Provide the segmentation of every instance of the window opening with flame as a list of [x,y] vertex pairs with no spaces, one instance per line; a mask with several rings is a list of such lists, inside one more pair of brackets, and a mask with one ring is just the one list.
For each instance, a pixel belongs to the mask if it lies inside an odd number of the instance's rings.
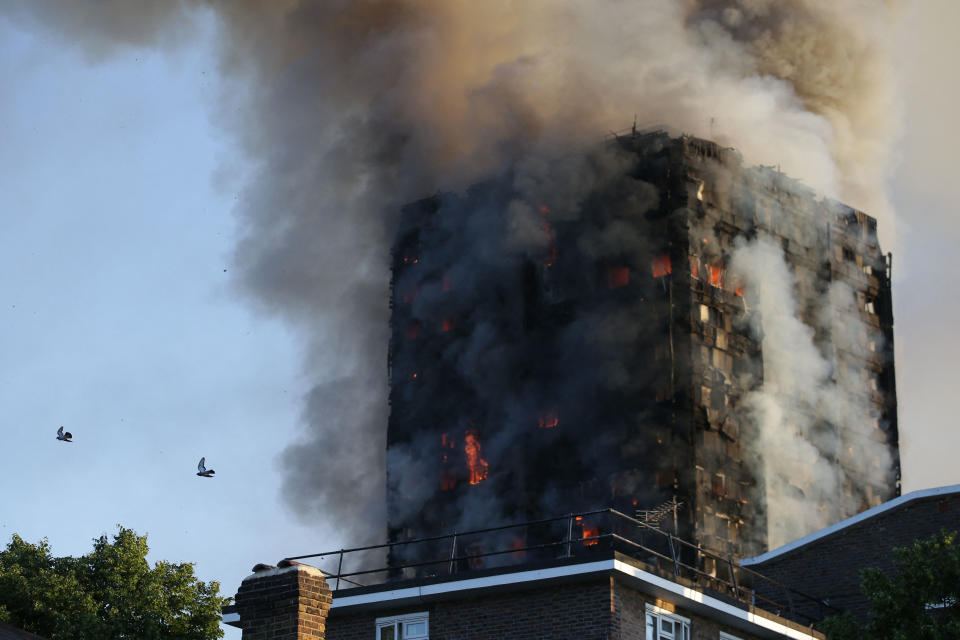
[[478,484],[487,478],[489,465],[482,457],[482,447],[477,437],[476,431],[472,430],[466,430],[464,438],[464,451],[466,456],[467,468],[469,475],[469,484],[474,485]]
[[587,539],[590,538],[594,538],[599,535],[599,527],[588,523],[584,520],[583,516],[576,516],[575,520],[577,525],[581,530],[581,537],[584,541],[584,546],[594,546],[600,543],[598,539]]
[[663,277],[672,273],[672,269],[670,256],[666,254],[655,257],[652,263],[652,268],[653,276],[658,278]]
[[718,265],[707,265],[708,282],[711,286],[719,288],[722,287],[723,275],[723,269]]
[[455,317],[446,317],[443,318],[441,327],[443,332],[447,332],[452,331],[455,327]]
[[456,486],[456,476],[454,472],[448,471],[443,471],[441,475],[440,487],[442,491],[448,491],[454,489]]

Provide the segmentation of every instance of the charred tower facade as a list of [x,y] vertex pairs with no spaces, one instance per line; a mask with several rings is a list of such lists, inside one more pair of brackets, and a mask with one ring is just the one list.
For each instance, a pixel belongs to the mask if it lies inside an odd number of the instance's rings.
[[847,206],[823,198],[772,168],[744,166],[737,152],[705,140],[657,131],[613,138],[578,157],[519,164],[459,195],[443,193],[405,207],[394,247],[390,355],[391,404],[387,455],[389,527],[394,540],[609,506],[641,515],[667,502],[677,505],[658,525],[719,552],[751,556],[900,494],[889,257],[878,246],[875,220]]

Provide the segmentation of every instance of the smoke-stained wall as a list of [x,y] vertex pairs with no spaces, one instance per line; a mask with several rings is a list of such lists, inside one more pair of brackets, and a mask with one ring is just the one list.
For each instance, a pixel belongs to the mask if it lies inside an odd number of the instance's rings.
[[739,154],[709,141],[654,132],[621,136],[578,155],[518,164],[461,195],[443,193],[406,207],[394,250],[391,349],[391,411],[388,444],[388,509],[393,538],[410,538],[610,506],[631,513],[675,497],[683,502],[677,532],[717,551],[747,556],[784,543],[899,494],[888,262],[877,245],[875,220],[824,198],[772,168],[743,168]]

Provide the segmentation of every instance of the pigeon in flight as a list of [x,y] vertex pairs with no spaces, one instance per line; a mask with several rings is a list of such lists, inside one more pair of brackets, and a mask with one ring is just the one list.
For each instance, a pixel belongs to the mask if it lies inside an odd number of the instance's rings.
[[69,432],[65,432],[62,425],[58,430],[56,438],[59,440],[67,442],[72,442],[71,437],[72,439],[72,434]]
[[197,475],[204,477],[212,477],[215,473],[214,469],[207,470],[205,466],[205,457],[202,457],[199,462]]

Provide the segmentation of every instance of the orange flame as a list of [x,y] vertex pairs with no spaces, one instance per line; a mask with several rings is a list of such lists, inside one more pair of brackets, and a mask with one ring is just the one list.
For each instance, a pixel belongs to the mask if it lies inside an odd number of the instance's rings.
[[622,287],[629,284],[629,269],[626,267],[610,267],[608,274],[608,286],[612,289]]
[[464,439],[465,441],[464,450],[466,455],[469,474],[469,484],[475,485],[486,479],[488,475],[488,463],[482,459],[481,454],[482,449],[475,432],[471,430],[466,430]]
[[[596,526],[584,525],[583,530],[583,538],[590,538],[595,537],[599,535],[599,528]],[[593,539],[591,540],[585,540],[584,542],[585,546],[593,546],[599,544],[599,539]]]
[[654,258],[652,265],[653,277],[662,277],[672,273],[671,260],[669,255],[664,254]]
[[699,259],[695,256],[690,256],[690,267],[691,277],[698,279],[699,277]]
[[539,428],[552,428],[558,426],[558,415],[556,411],[550,411],[540,415],[539,420]]
[[722,287],[722,270],[720,266],[716,265],[707,265],[707,269],[708,281],[711,286],[718,287]]
[[592,538],[599,535],[599,526],[591,525],[585,523],[582,516],[577,516],[575,519],[578,525],[582,530],[582,534],[581,538],[584,539],[584,546],[593,546],[599,543],[599,539],[586,540],[586,538]]

